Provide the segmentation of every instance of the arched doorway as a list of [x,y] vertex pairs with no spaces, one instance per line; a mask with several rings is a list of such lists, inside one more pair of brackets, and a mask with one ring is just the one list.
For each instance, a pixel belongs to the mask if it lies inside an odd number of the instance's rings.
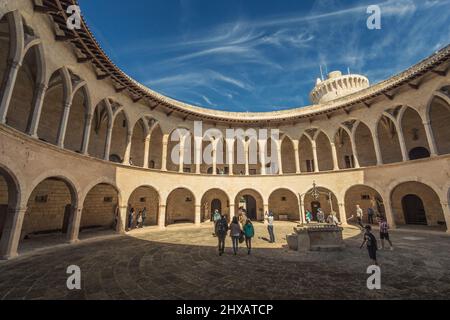
[[[157,225],[158,221],[159,207],[159,195],[157,191],[153,187],[147,186],[141,186],[134,190],[130,196],[128,202],[129,207],[134,208],[136,213],[141,213],[145,209],[146,213],[146,217],[144,222],[144,226],[148,226]],[[134,220],[134,225],[136,222]]]
[[405,220],[406,224],[421,225],[427,225],[427,221],[426,214],[423,202],[418,196],[410,194],[403,197],[402,202],[403,211],[405,215]]
[[185,188],[179,188],[172,191],[169,195],[166,202],[167,203],[166,214],[166,221],[167,225],[179,223],[183,223],[188,222],[195,223],[195,197],[193,193],[189,190]]
[[72,183],[61,177],[50,177],[40,182],[34,189],[28,198],[27,207],[24,217],[19,248],[20,251],[26,251],[58,242],[65,242],[66,236],[70,219],[73,212],[73,208],[77,208],[77,193]]
[[409,181],[398,185],[391,191],[391,198],[392,210],[396,224],[399,225],[405,224],[420,225],[426,225],[436,227],[444,227],[446,224],[443,209],[438,194],[429,186],[423,183],[415,181]]
[[275,219],[280,220],[285,220],[296,221],[300,220],[299,206],[299,202],[296,194],[289,190],[281,188],[282,189],[275,190],[269,197],[269,208],[274,214]]
[[312,195],[312,191],[315,189],[311,189],[304,195],[304,204],[303,202],[305,213],[307,209],[313,214],[314,220],[316,217],[317,211],[320,207],[324,213],[326,217],[333,212],[339,217],[340,212],[336,196],[329,189],[321,187],[316,187],[317,196]]
[[409,158],[410,160],[414,160],[428,158],[430,157],[430,153],[427,148],[421,147],[415,147],[417,148],[413,148],[409,153]]
[[[431,102],[428,112],[434,138],[436,143],[437,151],[439,155],[446,154],[450,154],[450,126],[448,125],[450,122],[450,105],[444,97],[440,96],[435,96]],[[445,94],[449,90],[450,86],[448,86],[441,89],[440,92]]]
[[5,227],[11,224],[14,217],[12,215],[14,211],[19,204],[20,198],[19,200],[20,194],[19,186],[15,177],[7,170],[1,167],[0,168],[0,259],[6,257],[7,254],[11,254],[6,252],[7,248],[8,238],[12,235],[7,233]]
[[119,219],[118,209],[119,195],[117,189],[112,185],[105,183],[100,183],[95,186],[89,191],[84,200],[83,208],[80,225],[80,237],[82,232],[92,234],[93,232],[107,230],[117,230],[119,223],[118,219]]
[[383,198],[381,196],[376,190],[371,187],[363,185],[355,185],[348,189],[345,194],[345,207],[346,219],[351,223],[356,223],[356,207],[358,204],[364,213],[363,218],[363,222],[368,223],[368,212],[369,208],[373,209],[375,215],[385,216],[385,210]]
[[247,213],[247,217],[252,220],[261,220],[264,218],[264,214],[263,209],[264,211],[263,199],[261,195],[256,191],[251,189],[247,189],[242,191],[236,196],[235,201],[235,216],[237,216],[240,208],[245,209]]
[[202,211],[202,221],[206,221],[211,219],[212,215],[216,209],[222,214],[226,216],[229,220],[230,213],[229,208],[230,210],[229,200],[228,196],[223,190],[215,188],[207,191],[203,196],[201,201]]

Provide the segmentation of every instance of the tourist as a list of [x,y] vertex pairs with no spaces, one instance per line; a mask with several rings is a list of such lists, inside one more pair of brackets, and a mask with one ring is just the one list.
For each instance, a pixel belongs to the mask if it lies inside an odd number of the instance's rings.
[[132,228],[133,221],[135,210],[135,209],[131,207],[131,208],[129,212],[128,219],[128,230],[131,230]]
[[324,213],[321,208],[318,208],[317,213],[317,219],[319,223],[324,223],[325,219],[325,217]]
[[136,219],[136,228],[142,228],[142,221],[143,223],[142,215],[142,211],[139,211],[139,212]]
[[274,229],[274,224],[273,226],[274,220],[274,216],[272,212],[273,211],[269,211],[269,212],[267,215],[266,219],[268,226],[268,231],[270,239],[269,241],[270,243],[274,243],[275,242]]
[[218,210],[219,209],[215,209],[213,216],[213,236],[217,236],[216,235],[217,222],[221,219],[221,215]]
[[389,232],[389,226],[386,220],[386,218],[382,217],[380,217],[379,222],[379,226],[381,243],[381,247],[384,251],[384,240],[388,241],[388,242],[390,246],[390,250],[394,250],[393,245],[390,239]]
[[367,225],[365,228],[364,240],[360,248],[362,248],[366,243],[368,249],[369,257],[372,261],[374,265],[378,265],[376,254],[378,249],[377,245],[377,241],[375,237],[371,232],[372,229],[370,225]]
[[144,227],[146,218],[147,218],[147,209],[145,206],[142,211],[142,226],[140,227]]
[[367,211],[368,213],[368,223],[372,225],[374,224],[374,217],[375,213],[372,207],[369,207]]
[[362,230],[364,230],[364,227],[362,223],[363,217],[363,211],[358,203],[356,206],[356,212],[357,222],[361,229]]
[[235,217],[237,216],[233,217],[232,223],[230,225],[230,235],[232,239],[232,243],[233,247],[234,255],[237,255],[238,249],[239,239],[241,235],[242,230],[237,217]]
[[247,210],[243,209],[240,214],[239,217],[239,221],[242,227],[246,224],[247,218],[246,211]]
[[244,233],[245,237],[245,240],[248,251],[249,256],[251,252],[251,243],[252,239],[254,236],[254,228],[252,223],[250,219],[247,219],[243,228]]
[[338,219],[336,213],[337,212],[332,211],[332,213],[330,214],[328,218],[328,223],[330,224],[334,224],[332,225],[338,226],[342,224]]
[[222,215],[220,219],[217,222],[216,235],[217,233],[218,241],[219,254],[220,256],[224,253],[225,245],[225,241],[228,229],[228,224],[226,219],[224,215]]
[[312,220],[313,219],[312,214],[308,209],[306,212],[306,221],[308,225]]

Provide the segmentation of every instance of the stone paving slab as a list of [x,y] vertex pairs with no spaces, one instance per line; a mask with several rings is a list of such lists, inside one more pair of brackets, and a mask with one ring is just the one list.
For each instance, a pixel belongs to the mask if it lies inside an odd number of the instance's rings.
[[[344,230],[346,249],[340,252],[316,252],[300,253],[287,249],[285,237],[296,224],[287,222],[280,222],[275,225],[277,243],[271,244],[263,239],[268,237],[264,224],[255,224],[256,236],[252,255],[241,249],[236,257],[231,252],[231,239],[227,239],[226,254],[219,258],[216,247],[216,238],[212,237],[210,224],[199,228],[191,226],[175,226],[162,231],[153,228],[135,231],[123,236],[111,237],[27,254],[14,260],[0,262],[0,299],[198,299],[202,300],[221,299],[441,299],[450,298],[450,237],[444,234],[430,234],[410,232],[392,232],[392,239],[395,245],[395,251],[379,251],[382,274],[382,290],[370,292],[366,287],[366,268],[370,263],[365,249],[359,249],[362,236],[357,228],[349,227]],[[69,291],[66,287],[66,268],[71,264],[79,265],[82,273],[82,291]]]

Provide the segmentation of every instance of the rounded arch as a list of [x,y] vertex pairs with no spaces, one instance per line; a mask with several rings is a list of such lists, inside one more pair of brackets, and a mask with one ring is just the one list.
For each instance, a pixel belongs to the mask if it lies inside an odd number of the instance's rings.
[[[446,154],[450,154],[450,128],[448,124],[450,121],[450,93],[447,95],[440,91],[434,93],[429,102],[427,106],[426,115],[427,113],[427,122],[430,124],[432,133],[435,140],[438,155]],[[450,84],[448,87],[450,92]]]
[[333,170],[333,165],[331,145],[331,141],[327,133],[321,130],[321,131],[317,133],[315,139],[317,151],[318,167],[319,171],[329,171]]
[[0,190],[1,194],[0,198],[1,200],[0,205],[7,205],[9,209],[13,209],[18,207],[21,202],[22,190],[18,179],[12,171],[6,167],[0,164]]
[[64,147],[67,149],[80,153],[82,152],[83,142],[84,129],[87,125],[88,115],[91,108],[90,105],[90,100],[88,87],[86,83],[82,81],[83,84],[79,87],[74,88],[74,92],[73,92],[66,132],[65,134]]
[[206,191],[203,195],[201,201],[201,208],[202,212],[201,213],[202,221],[209,220],[211,219],[215,209],[219,210],[219,214],[220,213],[226,216],[229,221],[230,215],[230,200],[226,192],[221,189],[217,188],[213,188]]
[[311,137],[306,133],[304,133],[300,136],[299,143],[299,154],[300,166],[301,172],[314,172],[315,170],[314,158],[313,154],[312,141]]
[[183,222],[190,222],[195,223],[195,207],[196,201],[194,193],[189,189],[185,187],[178,187],[170,192],[167,197],[166,204],[166,224],[168,225]]
[[108,102],[104,99],[99,102],[95,107],[92,115],[90,135],[89,141],[88,152],[91,156],[101,159],[105,159],[105,152],[108,129],[112,122],[112,111]]
[[246,210],[247,217],[253,220],[264,220],[264,199],[261,193],[254,189],[245,189],[240,191],[235,197],[234,202],[235,200],[235,216],[239,216],[239,211],[241,208]]
[[124,160],[128,142],[128,137],[132,134],[131,131],[129,118],[126,112],[122,106],[114,113],[113,120],[111,139],[109,155],[109,160],[114,162],[118,162],[122,163]]
[[149,159],[145,159],[145,155],[146,141],[149,129],[148,128],[148,124],[145,123],[145,118],[141,118],[133,124],[131,143],[130,158],[130,164],[136,166],[143,167],[146,161],[147,163]]
[[379,141],[381,155],[384,164],[399,162],[403,161],[397,130],[394,122],[392,118],[385,114],[383,114],[380,118],[377,125],[377,137]]
[[[157,189],[152,186],[148,185],[143,185],[134,189],[134,190],[129,197],[128,202],[128,208],[134,208],[137,214],[141,214],[143,219],[142,226],[148,226],[157,225],[158,221],[160,200],[160,195]],[[136,216],[134,222],[136,224]]]
[[391,190],[390,196],[393,214],[396,224],[401,225],[407,224],[435,226],[446,226],[445,219],[438,191],[439,189],[433,188],[433,185],[417,180],[419,179],[411,180],[404,179],[405,181],[398,182]]
[[282,220],[299,221],[300,219],[299,200],[297,194],[293,191],[287,188],[278,188],[270,193],[268,201],[269,206],[269,210],[273,211],[275,219]]
[[377,164],[377,160],[373,138],[372,132],[367,124],[361,121],[358,121],[354,133],[354,139],[355,147],[357,151],[357,154],[359,165],[363,167],[374,166]]
[[163,133],[160,124],[156,123],[151,129],[150,140],[150,149],[149,154],[148,165],[150,169],[161,169],[162,165],[162,151],[163,137]]
[[167,148],[167,152],[166,167],[168,171],[172,171],[176,172],[180,170],[181,150],[181,142],[185,143],[184,144],[183,165],[183,171],[185,165],[190,168],[191,156],[191,149],[195,147],[191,145],[192,140],[191,137],[193,136],[191,132],[188,128],[182,127],[177,127],[170,132],[169,137]]
[[282,165],[283,173],[289,174],[296,173],[295,155],[295,151],[293,143],[293,141],[288,135],[284,134],[283,134],[281,142],[281,153]]
[[114,184],[101,180],[102,182],[97,181],[90,184],[86,189],[87,190],[83,198],[83,203],[80,226],[80,232],[94,229],[98,230],[107,229],[112,229],[118,231],[119,225],[119,206],[121,202],[120,191]]
[[363,184],[357,184],[359,185],[354,185],[348,188],[345,192],[344,200],[345,206],[346,219],[350,221],[356,222],[356,207],[358,204],[364,213],[363,217],[363,221],[367,223],[368,221],[368,212],[371,208],[376,216],[386,216],[386,212],[383,198],[381,194],[378,190],[379,189],[372,186]]
[[[428,150],[428,158],[429,156],[429,147],[425,130],[422,119],[418,111],[413,108],[409,106],[404,106],[400,115],[400,119],[399,121],[402,128],[404,138],[406,147],[409,154],[410,152],[416,148],[423,148]],[[424,155],[422,152],[422,156]]]
[[338,163],[339,169],[349,169],[355,167],[355,161],[352,146],[351,138],[349,132],[342,127],[340,127],[336,132],[334,140],[335,144]]
[[333,212],[338,216],[340,216],[340,210],[337,197],[334,192],[327,188],[321,186],[317,186],[316,189],[318,192],[318,196],[316,199],[311,193],[313,189],[308,190],[304,195],[303,204],[305,212],[309,210],[312,214],[314,220],[317,220],[317,213],[318,209],[322,209],[326,217]]

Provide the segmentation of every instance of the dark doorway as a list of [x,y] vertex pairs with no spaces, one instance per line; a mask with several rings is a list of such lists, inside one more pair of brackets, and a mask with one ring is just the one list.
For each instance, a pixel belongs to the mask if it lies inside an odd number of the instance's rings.
[[0,205],[0,238],[1,238],[5,223],[8,210],[8,205]]
[[211,203],[211,217],[212,217],[216,209],[219,213],[223,214],[222,211],[221,201],[218,199],[213,199]]
[[317,220],[317,213],[319,208],[321,208],[321,206],[320,202],[316,201],[312,202],[311,201],[311,206],[312,212],[311,212],[313,216],[313,220]]
[[65,206],[64,216],[63,220],[62,233],[65,234],[68,232],[69,223],[72,209],[71,211],[72,206],[69,204]]
[[414,195],[406,195],[402,200],[403,212],[404,212],[406,224],[419,225],[427,225],[426,213],[424,207],[422,200],[418,196]]
[[249,195],[245,195],[244,197],[246,204],[247,217],[252,220],[257,220],[257,214],[256,210],[257,210],[256,202],[255,198]]
[[412,160],[427,158],[431,157],[430,156],[430,153],[426,148],[422,147],[416,147],[409,152],[409,159]]

